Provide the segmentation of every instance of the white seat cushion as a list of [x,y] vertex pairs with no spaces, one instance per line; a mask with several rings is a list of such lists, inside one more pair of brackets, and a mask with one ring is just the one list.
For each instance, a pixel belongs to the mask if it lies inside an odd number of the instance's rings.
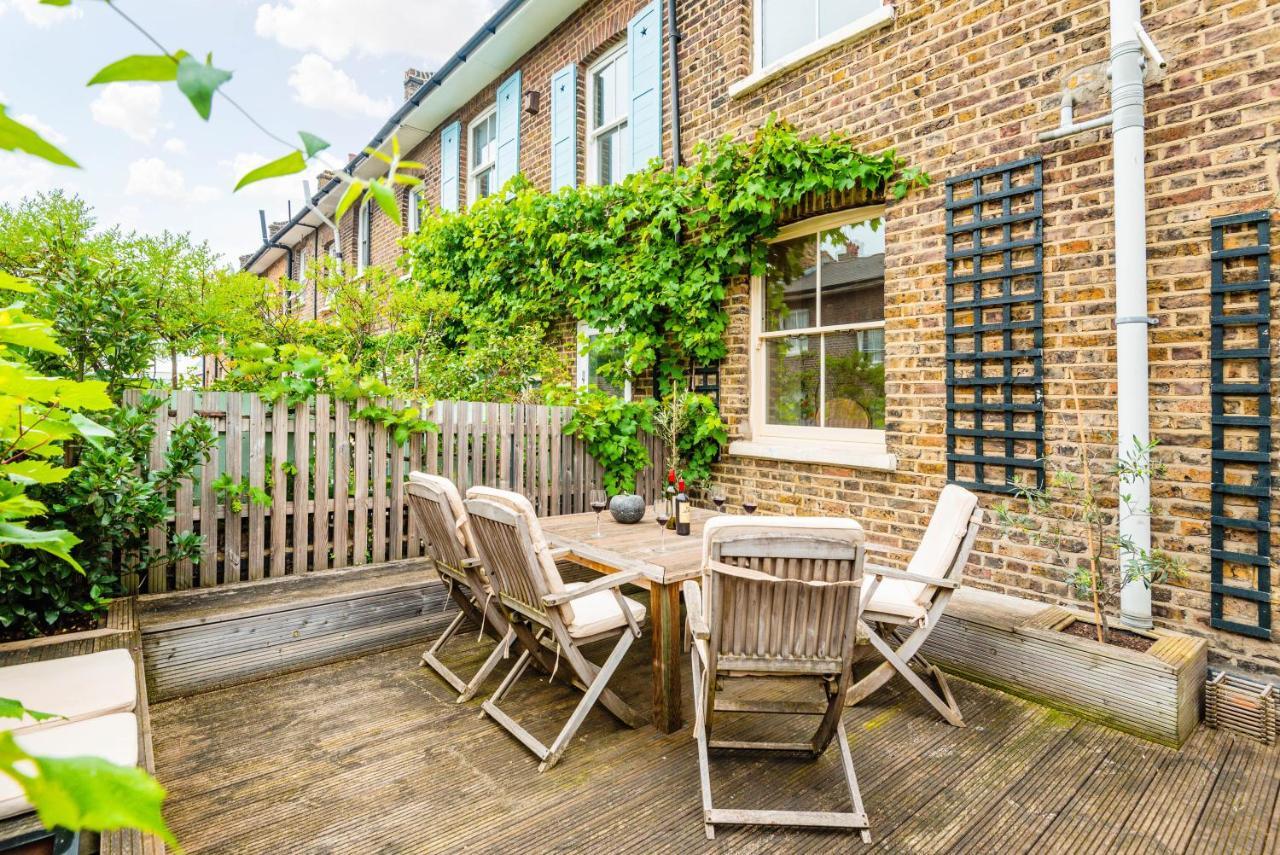
[[0,718],[0,731],[24,732],[64,725],[68,722],[133,710],[135,705],[137,689],[134,660],[129,650],[115,649],[90,654],[22,664],[0,668],[0,696],[16,699],[29,709],[63,717],[39,722],[29,717],[22,719]]
[[[31,754],[45,757],[64,758],[92,756],[120,765],[135,766],[138,760],[138,738],[137,719],[133,713],[117,713],[96,718],[15,734],[15,740],[22,749]],[[31,809],[18,783],[7,776],[0,776],[0,819],[22,814]],[[35,770],[19,764],[20,771],[29,774]]]
[[[942,490],[928,525],[912,558],[906,569],[909,573],[938,578],[944,577],[954,561],[967,532],[971,517],[978,503],[977,495],[955,484],[948,484]],[[936,588],[919,583],[894,580],[912,589],[914,601],[927,608],[931,604]]]
[[455,522],[457,538],[471,556],[475,556],[469,523],[462,497],[453,481],[445,477],[415,470],[409,473],[409,480],[426,487],[430,490],[444,496]]
[[874,580],[868,572],[862,592],[862,606],[865,618],[874,620],[877,615],[885,615],[894,618],[900,618],[908,622],[923,620],[927,610],[916,601],[917,591],[917,583],[897,579],[885,579],[873,590],[871,586]]
[[[628,622],[612,591],[601,591],[572,601],[573,608],[572,619],[567,626],[570,636],[574,638],[585,638],[624,626]],[[637,623],[642,623],[645,619],[647,611],[644,605],[624,596],[623,598]],[[565,586],[569,592],[582,587],[585,583],[570,583]]]

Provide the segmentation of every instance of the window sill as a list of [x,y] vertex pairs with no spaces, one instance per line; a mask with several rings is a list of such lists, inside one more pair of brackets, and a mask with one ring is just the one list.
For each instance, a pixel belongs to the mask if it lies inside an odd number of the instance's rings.
[[728,96],[736,98],[750,93],[773,79],[806,63],[812,59],[845,43],[885,26],[893,21],[895,13],[894,6],[886,4],[880,8],[856,20],[818,40],[778,59],[769,65],[728,86]]
[[851,468],[892,472],[897,470],[897,458],[882,446],[844,442],[824,442],[808,440],[778,439],[774,440],[740,440],[731,442],[728,451],[730,455],[800,463],[811,463],[847,466]]

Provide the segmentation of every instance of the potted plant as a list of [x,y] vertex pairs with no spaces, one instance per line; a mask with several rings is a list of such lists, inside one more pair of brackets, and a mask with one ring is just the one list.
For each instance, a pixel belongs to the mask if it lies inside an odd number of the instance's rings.
[[651,466],[650,456],[642,437],[653,429],[653,401],[632,402],[593,387],[579,389],[574,399],[575,413],[566,426],[565,433],[583,440],[591,457],[604,469],[603,485],[610,497],[609,512],[620,523],[634,523],[642,519],[645,508],[644,499],[636,493],[637,474]]
[[[1123,586],[1134,581],[1149,586],[1183,576],[1182,562],[1159,549],[1143,549],[1118,530],[1124,514],[1150,514],[1150,508],[1131,508],[1127,489],[1138,480],[1160,476],[1164,468],[1152,458],[1158,442],[1134,441],[1102,469],[1088,450],[1077,395],[1075,407],[1079,428],[1078,449],[1070,464],[1049,465],[1044,488],[1018,486],[1016,502],[1001,502],[993,508],[1003,536],[1045,548],[1050,562],[1062,568],[1075,594],[1088,603],[1088,611],[1059,607],[1047,607],[1013,627],[1011,656],[1022,656],[1015,675],[998,662],[964,664],[982,671],[976,678],[1165,743],[1180,744],[1199,721],[1199,699],[1203,686],[1207,655],[1205,641],[1161,628],[1146,631],[1116,628],[1107,620]],[[1122,501],[1115,502],[1116,484]],[[1142,704],[1131,702],[1140,694]]]
[[664,467],[669,488],[682,479],[691,485],[704,486],[710,482],[710,468],[729,439],[727,431],[714,401],[710,396],[685,390],[672,392],[664,398],[652,415],[653,434],[661,441],[665,454]]

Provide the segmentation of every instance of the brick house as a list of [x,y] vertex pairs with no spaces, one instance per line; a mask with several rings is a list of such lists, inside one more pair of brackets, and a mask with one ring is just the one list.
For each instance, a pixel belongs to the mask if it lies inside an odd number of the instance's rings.
[[[776,269],[802,272],[733,283],[728,355],[718,370],[719,401],[734,441],[716,469],[732,506],[751,493],[767,513],[851,514],[889,546],[909,548],[928,519],[932,501],[948,479],[997,485],[1045,455],[1071,456],[1077,446],[1076,397],[1090,443],[1104,456],[1117,429],[1116,252],[1111,129],[1101,128],[1046,141],[1038,136],[1059,126],[1065,103],[1082,122],[1108,114],[1109,10],[1104,0],[918,2],[869,0],[512,0],[453,58],[428,78],[410,77],[406,101],[370,144],[379,147],[397,130],[409,156],[428,165],[422,192],[433,205],[462,209],[519,171],[540,188],[614,180],[656,155],[670,165],[699,142],[729,133],[743,138],[775,112],[807,133],[848,132],[870,152],[890,147],[932,176],[934,185],[901,201],[845,208],[839,199],[813,199],[770,250]],[[1145,68],[1149,423],[1166,471],[1152,482],[1152,543],[1187,562],[1187,578],[1153,591],[1155,622],[1207,636],[1218,660],[1280,673],[1280,647],[1269,632],[1270,593],[1245,597],[1217,593],[1223,584],[1263,589],[1280,537],[1280,503],[1263,503],[1280,456],[1247,451],[1274,423],[1260,396],[1275,389],[1262,374],[1253,404],[1219,403],[1214,372],[1250,379],[1214,357],[1240,328],[1228,327],[1214,350],[1211,242],[1266,245],[1257,223],[1214,227],[1216,218],[1260,212],[1267,223],[1280,191],[1280,6],[1257,1],[1147,0],[1142,23],[1170,64]],[[335,235],[305,208],[247,260],[245,268],[277,279],[319,253],[336,252],[359,264],[395,265],[402,228],[365,210],[348,212]],[[988,531],[969,570],[974,584],[1049,600],[1070,600],[1069,587],[1041,550],[1011,543]],[[966,216],[1005,218],[1005,291],[989,298],[993,256],[981,253]],[[842,392],[837,364],[852,353],[883,368],[882,392]],[[963,353],[975,350],[1006,354],[984,361],[991,384],[974,383]],[[329,181],[312,202],[327,215],[335,208],[341,185]],[[1214,464],[1242,448],[1248,478]],[[1209,559],[1212,550],[1260,554],[1253,564]],[[377,161],[357,156],[346,170],[361,177],[376,174]],[[1251,363],[1255,371],[1276,359],[1259,325],[1264,358]],[[764,293],[782,297],[786,311],[764,312]],[[807,368],[817,371],[818,383],[782,382]],[[1247,488],[1216,500],[1227,480]],[[1258,517],[1237,527],[1221,517]]]

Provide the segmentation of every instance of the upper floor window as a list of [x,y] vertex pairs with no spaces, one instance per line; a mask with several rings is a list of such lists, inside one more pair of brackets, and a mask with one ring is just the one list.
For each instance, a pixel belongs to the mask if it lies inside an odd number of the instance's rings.
[[496,108],[492,108],[471,123],[469,127],[469,150],[468,163],[469,191],[468,195],[469,203],[473,203],[494,193],[499,189],[497,179],[498,122]]
[[755,57],[757,69],[767,67],[796,53],[879,10],[884,6],[883,0],[755,0]]
[[753,299],[753,362],[752,381],[753,433],[763,437],[883,442],[885,411],[884,337],[884,233],[882,208],[866,208],[787,227],[769,247],[765,275],[756,278]]
[[588,149],[587,177],[589,183],[608,185],[618,183],[627,174],[630,157],[627,145],[627,129],[630,98],[627,61],[627,47],[625,43],[603,55],[589,70],[587,95],[589,111],[587,135]]
[[422,216],[421,208],[423,200],[423,195],[420,187],[411,187],[408,192],[407,197],[407,218],[408,232],[415,233],[421,228]]
[[357,274],[363,273],[366,268],[371,265],[371,222],[372,210],[367,198],[358,209],[357,250]]

